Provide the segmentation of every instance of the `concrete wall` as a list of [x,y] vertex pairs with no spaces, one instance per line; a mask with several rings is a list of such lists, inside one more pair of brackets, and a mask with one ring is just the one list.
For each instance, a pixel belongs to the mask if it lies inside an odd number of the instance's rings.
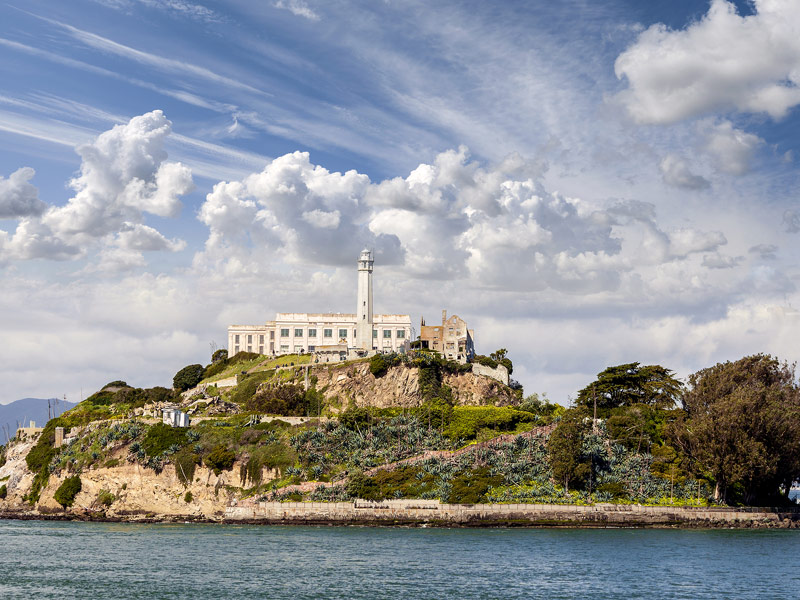
[[474,374],[486,376],[494,379],[506,385],[509,385],[509,376],[507,368],[503,365],[498,364],[496,368],[485,366],[475,362],[473,364],[472,371]]
[[312,502],[262,502],[230,506],[226,509],[225,518],[231,520],[302,523],[307,522],[398,522],[464,525],[496,524],[582,526],[671,526],[678,525],[702,527],[754,526],[773,527],[800,525],[800,509],[781,511],[760,508],[748,509],[689,507],[657,507],[633,505],[599,504],[589,506],[530,504],[486,504],[470,505],[440,504],[436,501],[415,499],[378,502],[361,501],[332,503]]

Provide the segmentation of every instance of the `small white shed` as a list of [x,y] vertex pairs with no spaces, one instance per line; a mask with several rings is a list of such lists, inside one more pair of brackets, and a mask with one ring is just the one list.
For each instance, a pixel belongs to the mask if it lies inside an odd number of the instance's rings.
[[162,422],[173,427],[190,427],[190,419],[188,415],[177,408],[162,408]]

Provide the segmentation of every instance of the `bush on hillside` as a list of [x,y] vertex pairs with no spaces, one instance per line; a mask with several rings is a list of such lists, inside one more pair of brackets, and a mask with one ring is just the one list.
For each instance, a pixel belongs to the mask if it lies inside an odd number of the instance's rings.
[[76,475],[71,477],[66,478],[58,488],[54,495],[54,499],[65,508],[71,507],[77,494],[81,491],[82,487],[80,476]]
[[279,415],[292,416],[305,416],[308,408],[307,396],[312,399],[313,394],[309,395],[300,384],[285,384],[283,385],[271,386],[261,390],[246,402],[245,406],[247,410]]
[[119,387],[121,388],[130,387],[125,381],[119,380],[115,380],[104,385],[102,389],[110,387]]
[[177,372],[173,379],[173,388],[180,391],[184,391],[194,387],[202,380],[204,373],[204,367],[199,364],[192,364],[183,368]]
[[158,423],[150,428],[141,443],[141,447],[149,457],[155,457],[160,455],[173,446],[183,446],[187,444],[188,440],[187,436],[188,430],[184,428],[174,428],[163,423]]
[[116,498],[112,493],[107,490],[101,489],[98,494],[97,499],[97,503],[102,505],[106,507],[110,507],[116,499]]
[[0,499],[5,499],[7,496],[7,487],[4,483],[4,485],[0,486]]
[[228,357],[228,351],[225,349],[217,349],[212,355],[211,359],[213,363],[217,363],[226,360]]
[[196,467],[200,462],[200,456],[187,448],[185,448],[173,455],[172,459],[178,479],[184,486],[188,486],[193,481]]
[[223,445],[219,445],[212,450],[204,459],[205,464],[214,471],[217,476],[224,470],[231,470],[232,467],[235,460],[235,453],[227,448]]
[[[249,406],[258,389],[259,385],[270,378],[275,372],[272,370],[253,373],[240,378],[239,382],[230,397],[230,401],[242,406]],[[248,409],[252,411],[257,409]]]

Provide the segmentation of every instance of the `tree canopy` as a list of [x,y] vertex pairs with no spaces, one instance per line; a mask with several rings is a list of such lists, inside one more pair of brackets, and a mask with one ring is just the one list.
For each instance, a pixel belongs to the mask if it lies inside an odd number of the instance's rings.
[[689,376],[689,389],[683,397],[684,414],[673,426],[673,435],[678,445],[690,458],[700,474],[713,477],[716,483],[715,497],[726,502],[769,503],[779,499],[780,488],[787,494],[793,480],[800,478],[800,390],[795,380],[794,365],[783,363],[768,355],[758,354],[732,362],[720,363]]
[[194,365],[189,365],[177,372],[173,379],[173,388],[174,388],[180,391],[184,391],[194,387],[202,380],[205,368],[199,364],[192,364]]
[[597,380],[579,391],[576,403],[581,406],[592,407],[596,398],[598,408],[607,409],[638,404],[646,404],[664,408],[672,407],[680,397],[683,390],[683,383],[673,377],[673,371],[659,365],[642,366],[637,362],[608,367],[598,375]]

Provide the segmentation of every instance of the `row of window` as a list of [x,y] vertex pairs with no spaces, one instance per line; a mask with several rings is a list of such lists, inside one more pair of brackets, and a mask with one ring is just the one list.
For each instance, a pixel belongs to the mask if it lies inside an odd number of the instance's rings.
[[[323,331],[323,338],[333,338],[333,328],[325,328]],[[284,338],[290,336],[290,328],[282,328],[280,331],[280,337]],[[301,327],[294,329],[294,337],[304,337],[304,331]],[[348,334],[348,330],[343,328],[338,330],[338,338],[346,338]],[[383,329],[383,338],[392,339],[392,329]],[[308,337],[313,338],[317,337],[317,329],[313,328],[308,328]],[[399,339],[405,338],[405,330],[397,330],[395,337]],[[378,330],[373,329],[373,338],[378,338]],[[353,330],[353,336],[355,337],[357,331]]]
[[[291,328],[280,328],[280,337],[285,338],[290,337]],[[323,331],[323,338],[333,338],[333,328],[325,328]],[[385,339],[392,339],[392,329],[382,329],[382,337]],[[338,338],[347,338],[348,331],[345,327],[338,329]],[[294,328],[294,337],[299,338],[304,337],[304,329],[300,328]],[[308,338],[317,338],[317,329],[313,328],[308,328]],[[396,339],[405,339],[405,330],[400,329],[395,332]],[[252,345],[254,334],[246,334],[247,345]],[[240,334],[234,334],[234,345],[240,345]],[[263,346],[265,338],[264,334],[257,335],[259,344]],[[373,340],[379,337],[377,329],[373,329]],[[270,331],[270,339],[274,339],[274,331]],[[357,335],[355,329],[352,336]]]

